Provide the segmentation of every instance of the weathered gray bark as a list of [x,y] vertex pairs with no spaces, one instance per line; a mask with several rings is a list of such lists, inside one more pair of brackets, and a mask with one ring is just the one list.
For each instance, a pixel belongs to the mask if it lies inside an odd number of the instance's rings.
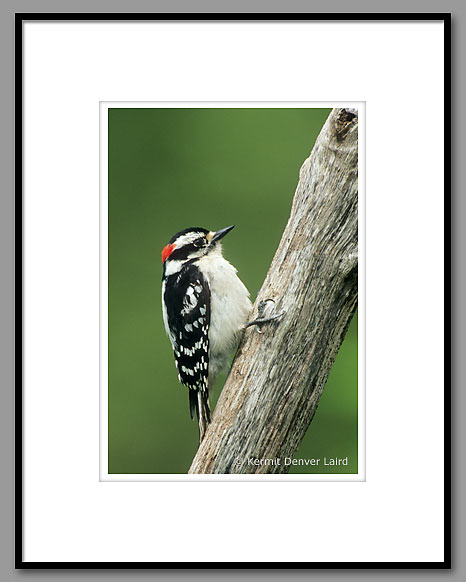
[[266,278],[256,300],[255,313],[260,300],[272,298],[276,301],[275,310],[286,313],[279,321],[263,325],[261,335],[252,326],[246,330],[231,370],[217,404],[211,424],[190,468],[190,473],[278,473],[287,471],[287,467],[266,462],[256,465],[250,461],[290,457],[294,455],[315,413],[324,385],[357,305],[358,227],[358,111],[351,109],[334,109],[323,127],[310,156],[302,166],[289,220]]

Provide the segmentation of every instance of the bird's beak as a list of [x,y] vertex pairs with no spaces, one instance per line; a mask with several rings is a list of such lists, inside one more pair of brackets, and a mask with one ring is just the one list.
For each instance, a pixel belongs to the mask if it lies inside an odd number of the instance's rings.
[[217,231],[214,233],[210,241],[211,244],[215,243],[221,239],[233,229],[235,225],[230,226]]

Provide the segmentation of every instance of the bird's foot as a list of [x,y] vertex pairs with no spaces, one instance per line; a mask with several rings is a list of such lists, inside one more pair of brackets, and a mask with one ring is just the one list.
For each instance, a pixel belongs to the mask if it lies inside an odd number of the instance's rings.
[[276,320],[282,317],[285,312],[283,311],[277,314],[272,313],[274,312],[275,301],[272,299],[267,299],[260,302],[258,306],[258,317],[254,320],[245,324],[244,327],[245,329],[253,325],[256,325],[256,330],[258,333],[262,333],[261,328],[262,325]]

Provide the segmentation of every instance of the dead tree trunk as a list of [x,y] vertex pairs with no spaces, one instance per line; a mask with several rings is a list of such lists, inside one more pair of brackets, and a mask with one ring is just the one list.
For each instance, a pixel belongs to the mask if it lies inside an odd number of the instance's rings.
[[264,283],[256,299],[255,314],[260,300],[275,299],[275,312],[286,312],[280,320],[263,326],[261,335],[252,326],[246,330],[230,372],[216,407],[212,422],[190,468],[190,473],[278,473],[287,471],[287,466],[265,463],[266,459],[293,457],[315,413],[324,385],[357,305],[358,234],[358,113],[352,109],[334,109],[327,120],[309,157],[302,166],[289,220]]

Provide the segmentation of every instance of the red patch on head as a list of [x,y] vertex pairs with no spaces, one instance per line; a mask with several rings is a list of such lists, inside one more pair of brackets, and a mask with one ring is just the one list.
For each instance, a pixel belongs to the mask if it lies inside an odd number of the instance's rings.
[[162,251],[162,262],[165,262],[167,258],[171,255],[174,250],[176,245],[174,244],[170,244],[166,246],[165,246],[163,250]]

